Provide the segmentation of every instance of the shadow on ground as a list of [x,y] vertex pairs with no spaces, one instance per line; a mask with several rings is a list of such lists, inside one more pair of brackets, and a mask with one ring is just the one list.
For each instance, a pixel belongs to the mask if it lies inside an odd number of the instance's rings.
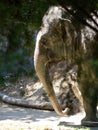
[[76,130],[83,128],[85,129],[88,128],[91,130],[98,130],[98,127],[87,127],[75,124],[72,122],[61,122],[57,125],[62,126],[68,127],[71,128],[69,127],[76,128],[78,129]]

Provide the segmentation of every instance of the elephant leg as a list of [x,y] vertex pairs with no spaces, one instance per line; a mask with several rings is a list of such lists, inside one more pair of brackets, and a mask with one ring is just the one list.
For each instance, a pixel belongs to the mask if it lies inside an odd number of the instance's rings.
[[98,126],[98,120],[96,115],[97,111],[97,94],[98,93],[94,92],[92,97],[84,95],[83,96],[83,101],[84,109],[86,114],[85,118],[81,121],[81,124],[85,126]]
[[34,65],[35,63],[35,69],[39,78],[43,85],[46,91],[46,93],[47,93],[50,100],[52,104],[54,109],[57,113],[57,114],[61,115],[65,115],[66,113],[66,111],[62,111],[62,109],[58,102],[57,98],[54,91],[51,81],[50,82],[49,71],[48,64],[46,64],[48,61],[47,57],[46,57],[43,55],[40,55],[36,56],[34,63],[35,61]]
[[83,104],[85,112],[86,115],[84,119],[82,119],[81,124],[85,126],[98,126],[98,121],[96,113],[97,115],[97,109],[98,93],[98,85],[96,76],[92,67],[91,61],[89,59],[88,61],[84,61],[83,63],[83,60],[81,65],[79,64],[79,88],[81,92],[83,100]]

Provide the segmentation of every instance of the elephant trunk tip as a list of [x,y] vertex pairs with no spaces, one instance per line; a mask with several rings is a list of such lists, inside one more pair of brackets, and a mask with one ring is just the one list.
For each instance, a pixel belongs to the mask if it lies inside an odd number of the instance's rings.
[[65,110],[60,111],[56,111],[57,114],[61,116],[67,115],[69,113],[70,109],[68,108],[63,109]]

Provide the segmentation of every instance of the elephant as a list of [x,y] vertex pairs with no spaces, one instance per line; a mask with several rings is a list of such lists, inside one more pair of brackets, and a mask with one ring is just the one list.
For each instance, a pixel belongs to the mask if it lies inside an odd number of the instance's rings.
[[[88,55],[85,49],[85,45],[81,44],[81,37],[78,35],[77,30],[74,26],[71,20],[71,18],[67,11],[62,7],[60,6],[53,6],[49,8],[49,9],[45,14],[42,21],[42,25],[40,31],[38,32],[34,54],[34,62],[35,70],[46,91],[56,113],[62,116],[66,114],[66,110],[62,110],[60,104],[57,99],[56,95],[54,91],[52,83],[49,76],[49,70],[54,63],[57,63],[64,60],[68,61],[71,65],[77,64],[78,66],[78,78],[79,88],[78,88],[81,93],[83,101],[83,105],[86,115],[84,116],[86,117],[81,120],[81,124],[84,126],[98,126],[98,121],[96,113],[97,113],[97,102],[98,98],[97,94],[98,90],[98,82],[97,77],[93,68],[91,57]],[[79,99],[81,99],[80,95],[78,94]]]

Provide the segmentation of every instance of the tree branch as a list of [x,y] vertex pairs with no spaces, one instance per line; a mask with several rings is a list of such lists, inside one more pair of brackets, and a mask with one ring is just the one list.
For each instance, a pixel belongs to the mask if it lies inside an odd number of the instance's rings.
[[[74,18],[75,19],[81,23],[82,24],[87,26],[93,30],[94,31],[98,33],[98,29],[95,29],[97,28],[91,25],[91,24],[86,21],[87,20],[82,17],[78,15],[77,17],[77,13],[78,12],[74,13],[74,10],[68,9],[68,8],[65,4],[65,2],[61,0],[57,0],[59,4],[69,12]],[[98,23],[93,19],[91,15],[89,15],[84,9],[80,9],[82,8],[78,5],[77,4],[74,0],[75,3],[76,4],[74,4],[77,10],[82,11],[80,12],[84,14],[83,15],[92,20],[95,25],[98,26]]]
[[97,17],[98,17],[98,13],[97,12],[93,10],[92,13]]

